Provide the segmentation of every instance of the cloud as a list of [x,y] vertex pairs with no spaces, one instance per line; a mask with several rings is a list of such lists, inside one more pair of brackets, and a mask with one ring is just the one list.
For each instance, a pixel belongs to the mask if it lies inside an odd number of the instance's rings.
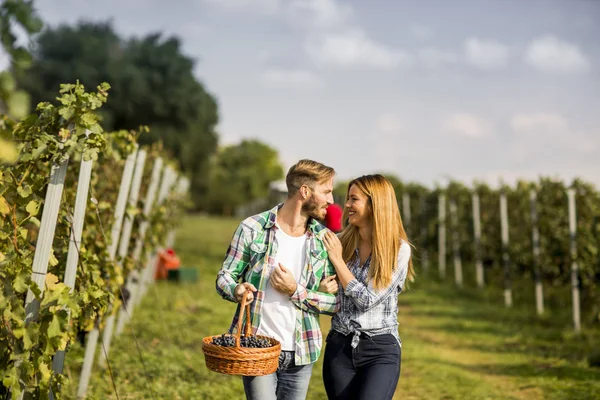
[[528,47],[525,54],[525,62],[530,66],[540,71],[547,73],[577,73],[587,71],[590,67],[590,63],[588,59],[576,45],[560,40],[552,36],[546,36],[535,39],[531,42]]
[[357,68],[390,69],[410,62],[410,56],[402,51],[392,49],[369,38],[363,29],[352,23],[352,18],[355,14],[354,9],[347,3],[336,0],[204,0],[202,1],[228,11],[252,11],[276,15],[285,18],[289,22],[299,26],[305,36],[305,51],[315,64],[346,68]]
[[492,132],[491,128],[486,121],[474,115],[466,113],[455,113],[446,117],[445,117],[442,123],[444,130],[462,136],[473,138],[478,138],[490,136]]
[[348,68],[391,69],[403,65],[407,65],[411,63],[411,59],[409,55],[402,51],[393,49],[372,40],[361,29],[349,29],[340,33],[329,33],[312,38],[307,41],[305,48],[308,54],[315,63],[323,65],[329,65],[337,67]]
[[414,24],[410,26],[410,30],[412,34],[416,37],[420,39],[428,39],[433,37],[435,33],[433,29],[427,26],[422,25],[418,24]]
[[508,47],[498,42],[478,39],[479,38],[469,38],[465,43],[465,47],[466,61],[470,64],[476,67],[487,70],[500,69],[507,65],[509,57],[509,51]]
[[455,53],[447,51],[437,49],[433,48],[423,48],[418,51],[417,56],[418,59],[421,64],[429,68],[434,68],[449,64],[456,63],[459,59]]
[[526,135],[521,135],[515,140],[514,154],[522,160],[530,158],[532,148],[540,147],[540,144],[544,144],[544,150],[551,150],[557,152],[566,152],[581,155],[596,153],[600,148],[600,136],[581,129],[581,126],[572,127],[569,123],[566,118],[559,114],[545,113],[520,114],[516,114],[510,120],[510,126],[515,132],[524,133]]
[[518,132],[549,131],[547,130],[556,131],[560,131],[568,129],[568,122],[561,115],[545,113],[534,113],[532,114],[518,114],[512,117],[510,121],[510,125],[512,129]]
[[268,83],[282,85],[300,85],[313,84],[318,81],[316,74],[309,70],[276,68],[268,68],[262,75],[263,80]]
[[202,0],[206,3],[227,11],[251,11],[264,14],[274,14],[280,11],[282,5],[280,0]]
[[344,25],[353,15],[353,11],[350,6],[334,0],[293,0],[289,5],[289,11],[291,16],[310,22],[310,24],[320,28],[332,28]]

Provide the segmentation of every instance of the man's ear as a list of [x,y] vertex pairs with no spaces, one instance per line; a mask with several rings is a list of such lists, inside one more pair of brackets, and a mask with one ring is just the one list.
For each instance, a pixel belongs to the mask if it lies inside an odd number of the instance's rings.
[[300,193],[301,195],[303,200],[305,200],[309,198],[310,191],[307,185],[302,185],[300,189]]

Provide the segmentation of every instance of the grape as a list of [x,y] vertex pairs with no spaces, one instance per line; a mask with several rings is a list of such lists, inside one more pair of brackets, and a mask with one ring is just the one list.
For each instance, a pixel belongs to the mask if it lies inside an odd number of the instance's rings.
[[[246,335],[240,337],[240,346],[247,348],[268,348],[272,346],[270,341],[267,338],[254,336],[244,336]],[[213,338],[212,343],[219,346],[226,347],[235,347],[235,337],[231,335],[222,334],[221,336],[217,336]]]

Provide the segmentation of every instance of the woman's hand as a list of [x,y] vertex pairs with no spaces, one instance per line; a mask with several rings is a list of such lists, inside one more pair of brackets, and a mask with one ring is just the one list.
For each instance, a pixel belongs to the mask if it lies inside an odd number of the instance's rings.
[[329,258],[334,265],[337,262],[343,262],[342,253],[342,245],[338,237],[332,231],[327,231],[324,237],[324,241],[325,247],[328,253]]
[[322,280],[320,283],[318,290],[320,292],[332,294],[336,294],[337,293],[339,289],[338,284],[336,279],[336,275],[332,275]]

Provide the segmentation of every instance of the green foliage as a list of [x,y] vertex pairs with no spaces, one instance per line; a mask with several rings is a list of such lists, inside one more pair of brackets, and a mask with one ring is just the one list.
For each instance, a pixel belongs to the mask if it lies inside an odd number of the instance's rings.
[[[50,270],[46,282],[46,289],[37,318],[25,325],[24,296],[29,288],[39,297],[40,291],[30,278],[35,245],[49,172],[51,164],[61,162],[78,154],[87,159],[96,159],[99,152],[105,148],[106,142],[94,113],[106,100],[108,84],[99,85],[97,93],[87,93],[80,84],[68,84],[61,87],[58,107],[48,103],[41,103],[34,114],[13,126],[12,139],[19,143],[19,155],[16,164],[0,168],[0,199],[2,218],[0,222],[0,280],[2,287],[0,301],[3,311],[3,321],[0,331],[0,365],[4,371],[3,384],[11,389],[15,396],[24,390],[38,397],[49,390],[52,355],[58,350],[63,350],[69,339],[67,327],[69,309],[73,318],[78,318],[84,305],[77,296],[69,295],[69,290],[63,283],[57,284],[54,273],[63,248],[68,247],[68,232],[64,235],[63,246],[54,246],[50,261]],[[59,214],[59,219],[66,219],[69,211],[64,207]],[[51,382],[55,387],[62,382],[62,377],[58,377]]]
[[103,81],[111,82],[111,101],[99,112],[105,130],[127,130],[136,129],[141,125],[150,126],[150,131],[139,138],[140,145],[145,145],[162,141],[165,149],[178,163],[179,167],[191,176],[192,194],[197,207],[205,207],[209,173],[208,168],[210,156],[215,152],[218,138],[215,128],[219,118],[217,101],[194,76],[194,60],[182,54],[180,40],[174,37],[164,38],[157,33],[140,38],[122,39],[114,30],[111,23],[82,22],[75,26],[64,25],[45,30],[39,37],[31,69],[19,75],[19,83],[31,93],[33,104],[52,99],[60,82],[69,81],[75,76],[86,86],[94,86]]
[[[20,145],[17,163],[0,168],[0,306],[2,313],[0,328],[0,367],[2,383],[15,396],[24,391],[36,398],[46,398],[51,387],[56,399],[60,398],[59,386],[65,384],[65,375],[51,375],[52,356],[59,350],[64,350],[69,346],[78,330],[89,330],[106,312],[113,303],[117,310],[119,289],[128,273],[134,268],[141,268],[143,261],[136,265],[131,258],[113,260],[109,258],[110,231],[125,158],[136,148],[139,133],[148,131],[143,127],[136,131],[118,131],[106,134],[99,125],[97,111],[106,102],[109,86],[101,83],[95,93],[86,92],[81,83],[62,85],[56,105],[40,102],[35,114],[11,126],[11,139]],[[43,296],[39,288],[31,281],[32,265],[48,179],[51,165],[68,159],[70,164],[64,187]],[[79,251],[79,262],[75,286],[72,292],[63,283],[68,252],[79,171],[80,160],[94,160],[90,188],[90,201],[87,206]],[[145,219],[152,223],[146,246],[146,256],[157,245],[164,243],[165,233],[174,227],[181,212],[172,208],[185,204],[186,198],[172,193],[167,201],[157,206],[146,219],[140,212],[143,202],[127,210],[128,216],[138,224]],[[42,302],[38,315],[26,324],[24,301],[28,289]],[[164,155],[159,147],[150,150],[149,161]]]
[[[600,371],[585,364],[598,364],[598,356],[593,354],[600,345],[600,332],[596,329],[586,329],[579,336],[573,335],[562,319],[554,317],[537,319],[529,306],[506,309],[487,292],[468,288],[458,290],[420,275],[410,289],[399,296],[399,334],[403,341],[401,377],[394,398],[431,399],[494,399],[521,398],[580,399],[597,398],[600,391]],[[183,285],[170,282],[159,282],[153,286],[135,314],[132,324],[144,358],[148,378],[143,372],[130,330],[113,340],[111,356],[117,391],[121,398],[142,399],[244,399],[243,386],[240,377],[214,373],[206,368],[200,342],[203,337],[220,333],[228,328],[235,310],[235,304],[222,300],[214,288],[214,280],[238,220],[189,215],[179,229],[175,248],[184,266],[195,266],[203,278],[196,283]],[[104,374],[93,374],[88,399],[114,399],[112,383]],[[313,400],[327,399],[322,381],[322,356],[314,365],[307,398]],[[77,382],[79,367],[77,357],[67,358],[74,375],[72,381]],[[321,330],[326,334],[329,328],[329,317],[321,316]]]
[[[489,285],[504,288],[504,264],[502,260],[500,209],[500,193],[505,192],[508,205],[510,280],[513,284],[524,280],[531,282],[535,276],[533,252],[531,206],[530,195],[533,190],[537,195],[536,206],[540,239],[539,271],[544,287],[546,307],[553,310],[570,309],[572,300],[568,292],[571,282],[572,258],[570,252],[567,187],[562,181],[543,177],[538,182],[518,181],[513,187],[505,185],[499,189],[493,189],[481,182],[475,182],[472,189],[457,181],[450,181],[445,188],[430,189],[418,184],[403,182],[394,176],[386,175],[394,186],[404,224],[410,240],[415,246],[414,257],[418,268],[423,268],[426,255],[429,261],[438,261],[439,194],[446,195],[446,258],[447,270],[452,268],[454,231],[451,218],[450,205],[453,200],[457,207],[459,248],[465,285],[474,287],[476,283],[474,266],[476,255],[473,214],[473,193],[479,195],[481,232],[480,253],[485,272],[485,280]],[[600,193],[589,183],[576,178],[571,185],[576,194],[577,233],[576,238],[576,259],[579,271],[579,284],[581,291],[581,306],[585,323],[597,326],[600,322],[600,293],[598,284],[600,280]],[[402,198],[406,192],[410,197],[410,222]],[[347,189],[347,182],[338,182],[335,189],[343,197]],[[515,292],[515,301],[523,301],[522,294]]]
[[[11,63],[10,68],[14,71],[20,71],[26,69],[31,64],[31,56],[27,49],[17,44],[17,39],[12,29],[17,27],[29,35],[37,32],[41,29],[42,24],[33,7],[33,1],[21,0],[4,0],[0,6],[0,41],[3,51],[9,55]],[[14,119],[24,118],[29,112],[29,95],[24,91],[18,89],[12,73],[8,71],[0,71],[0,131],[8,129],[7,125]],[[8,141],[0,133],[0,162],[14,162],[18,154],[14,145]]]
[[17,39],[12,30],[13,27],[17,26],[23,30],[28,34],[38,33],[42,27],[42,22],[37,15],[33,6],[33,0],[5,0],[0,6],[0,39],[3,49],[8,53],[12,60],[13,67],[23,69],[28,67],[31,61],[31,57],[27,49],[21,46],[17,45]]
[[210,210],[227,215],[232,215],[233,211],[237,206],[265,197],[268,193],[270,183],[283,177],[283,170],[276,151],[269,146],[256,140],[244,140],[240,144],[223,147],[215,156],[210,183]]

